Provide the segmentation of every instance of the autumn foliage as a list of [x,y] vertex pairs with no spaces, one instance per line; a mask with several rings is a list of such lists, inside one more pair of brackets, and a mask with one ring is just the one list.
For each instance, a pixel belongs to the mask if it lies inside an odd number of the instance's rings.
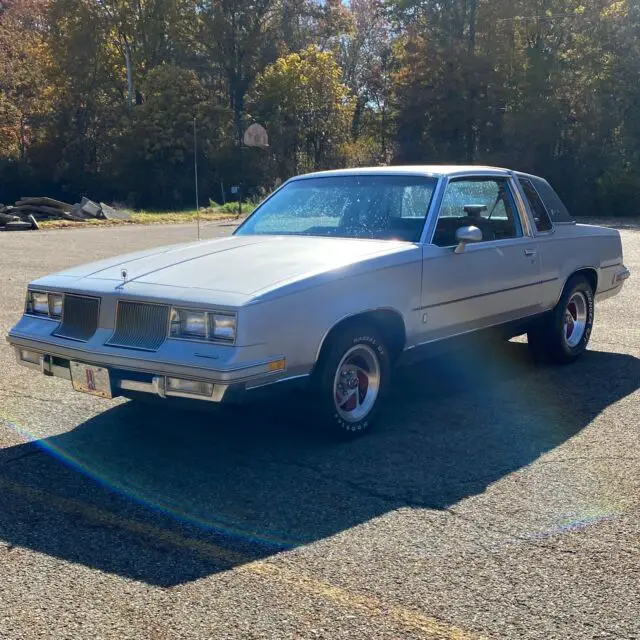
[[[197,125],[202,199],[228,200],[232,186],[241,185],[248,196],[263,193],[293,174],[322,168],[389,163],[476,163],[504,165],[544,175],[553,180],[575,214],[640,215],[640,5],[629,0],[349,0],[0,0],[0,203],[32,193],[75,201],[81,194],[140,207],[175,209],[193,206],[194,119]],[[241,132],[252,122],[261,122],[270,134],[269,150],[241,148]]]

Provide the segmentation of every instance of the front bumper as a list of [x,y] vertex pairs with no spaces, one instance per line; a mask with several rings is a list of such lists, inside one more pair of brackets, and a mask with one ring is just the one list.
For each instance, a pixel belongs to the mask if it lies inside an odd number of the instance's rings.
[[[305,388],[309,378],[308,374],[292,374],[285,371],[269,371],[269,363],[257,363],[225,372],[195,368],[187,371],[181,366],[171,367],[165,363],[162,367],[151,361],[119,362],[106,362],[104,357],[81,352],[70,354],[67,349],[61,350],[49,345],[10,335],[9,342],[13,345],[19,364],[47,375],[72,381],[71,362],[80,362],[109,370],[112,397],[148,394],[164,398],[176,397],[218,403],[241,403],[271,395]],[[207,383],[211,385],[212,394],[190,393],[170,390],[167,381],[170,377]]]

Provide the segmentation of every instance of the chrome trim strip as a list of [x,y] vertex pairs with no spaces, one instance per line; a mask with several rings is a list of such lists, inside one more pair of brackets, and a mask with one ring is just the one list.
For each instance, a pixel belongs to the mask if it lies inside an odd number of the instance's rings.
[[[480,251],[503,247],[505,243],[511,243],[515,245],[522,244],[530,246],[535,239],[535,238],[523,235],[510,238],[506,238],[500,239],[483,241],[475,243],[471,243],[466,245],[465,253],[472,251]],[[449,250],[453,249],[458,245],[449,245],[445,246],[433,245],[435,248],[443,250]],[[432,259],[441,256],[437,255],[427,257],[426,259]]]
[[[472,333],[484,331],[491,328],[509,324],[530,318],[532,318],[531,314],[526,314],[506,321],[502,321],[487,325],[482,326],[452,334],[420,342],[405,348],[402,352],[407,352],[419,347],[434,343],[443,341],[462,336]],[[544,314],[550,310],[544,310],[539,313]]]
[[519,191],[519,186],[512,173],[508,181],[515,201],[516,207],[523,231],[523,236],[531,238],[534,236],[531,223],[525,204],[523,194]]
[[447,305],[474,299],[522,289],[533,286],[537,286],[558,280],[559,278],[555,277],[531,283],[488,292],[451,300],[434,304],[423,306],[413,309],[413,311],[420,311],[436,307],[445,306]]
[[447,177],[441,177],[436,185],[436,189],[432,197],[431,206],[427,216],[422,235],[420,239],[420,244],[424,245],[433,243],[433,238],[439,215],[441,205],[449,180]]
[[246,386],[246,389],[249,390],[257,389],[275,385],[280,383],[292,381],[305,378],[310,378],[311,374],[301,374],[299,375],[291,376],[273,381],[268,382],[256,385]]

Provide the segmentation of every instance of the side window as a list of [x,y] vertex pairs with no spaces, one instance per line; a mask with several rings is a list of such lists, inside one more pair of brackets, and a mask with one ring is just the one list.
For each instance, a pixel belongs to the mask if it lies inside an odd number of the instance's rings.
[[433,241],[438,246],[452,246],[456,244],[455,233],[460,227],[477,226],[483,234],[483,241],[501,240],[523,236],[522,226],[513,195],[507,179],[497,178],[459,178],[449,182],[442,201]]
[[559,196],[547,181],[541,178],[532,175],[529,179],[542,199],[544,204],[553,223],[561,223],[576,224]]
[[521,177],[519,181],[534,217],[536,227],[539,232],[546,232],[552,230],[552,224],[545,206],[537,192],[530,181]]

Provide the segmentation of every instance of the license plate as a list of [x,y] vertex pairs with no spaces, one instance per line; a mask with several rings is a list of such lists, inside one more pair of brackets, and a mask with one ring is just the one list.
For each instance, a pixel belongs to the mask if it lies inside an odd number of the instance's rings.
[[74,390],[103,398],[109,399],[113,397],[112,392],[109,370],[105,368],[72,361],[70,365],[72,383]]

